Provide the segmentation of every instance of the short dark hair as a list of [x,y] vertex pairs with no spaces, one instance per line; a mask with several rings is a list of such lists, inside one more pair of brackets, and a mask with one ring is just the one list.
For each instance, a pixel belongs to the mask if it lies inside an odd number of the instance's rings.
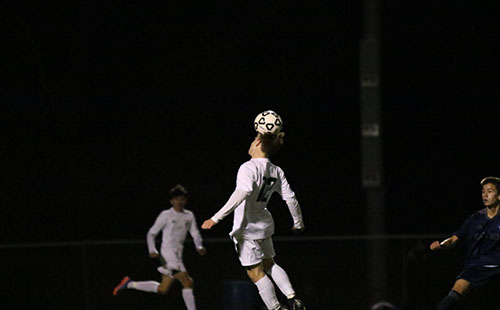
[[169,199],[173,199],[176,197],[183,196],[187,198],[188,197],[188,193],[185,187],[179,184],[176,184],[168,193]]
[[494,185],[499,193],[500,191],[500,178],[491,176],[489,177],[483,178],[480,183],[483,188],[486,184],[490,183]]
[[260,139],[261,143],[261,148],[262,152],[266,154],[268,158],[276,154],[280,149],[283,143],[284,132],[281,132],[277,134],[272,134],[268,133],[264,134],[258,134],[258,138]]

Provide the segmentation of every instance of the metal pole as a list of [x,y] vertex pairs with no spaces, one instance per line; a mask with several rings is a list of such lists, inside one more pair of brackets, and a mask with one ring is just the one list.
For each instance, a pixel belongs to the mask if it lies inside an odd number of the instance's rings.
[[[385,234],[386,229],[385,220],[385,192],[383,175],[382,152],[381,99],[380,101],[381,85],[380,58],[380,13],[379,0],[363,0],[363,34],[360,45],[361,113],[361,133],[362,185],[365,191],[366,203],[366,231],[368,235],[378,235]],[[385,298],[387,291],[387,249],[385,240],[373,240],[367,242],[368,300],[370,304]]]

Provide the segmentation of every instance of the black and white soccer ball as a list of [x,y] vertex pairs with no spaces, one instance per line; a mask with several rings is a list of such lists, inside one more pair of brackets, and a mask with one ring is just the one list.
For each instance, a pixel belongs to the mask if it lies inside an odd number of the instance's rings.
[[257,115],[254,122],[255,129],[258,133],[265,134],[276,134],[281,131],[283,126],[283,122],[280,116],[275,112],[271,110],[267,110]]

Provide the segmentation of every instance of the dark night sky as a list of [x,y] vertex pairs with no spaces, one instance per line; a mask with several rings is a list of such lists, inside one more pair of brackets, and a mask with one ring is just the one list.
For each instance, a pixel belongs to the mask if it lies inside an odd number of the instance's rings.
[[[85,1],[34,3],[27,1],[4,1],[0,8],[3,54],[0,64],[2,108],[3,166],[1,190],[1,243],[69,240],[142,238],[160,210],[167,206],[166,191],[178,182],[186,185],[191,195],[190,207],[200,222],[222,207],[234,188],[237,167],[249,157],[245,154],[253,136],[252,121],[257,113],[269,108],[278,111],[284,119],[287,141],[281,153],[273,160],[285,170],[302,206],[310,235],[364,234],[364,197],[360,182],[358,41],[361,35],[361,6],[351,1],[323,1],[294,4],[284,1],[270,3],[213,1],[198,7],[180,1],[149,5],[140,2],[106,1]],[[491,0],[476,4],[465,1],[404,3],[383,0],[382,54],[383,76],[384,165],[387,182],[388,233],[447,233],[456,228],[468,214],[480,207],[478,181],[486,175],[500,175],[497,160],[498,149],[499,90],[496,78],[500,72],[498,36],[500,5]],[[283,203],[274,198],[271,209],[276,219],[279,235],[287,234],[291,221]],[[231,224],[229,219],[205,236],[226,236]]]

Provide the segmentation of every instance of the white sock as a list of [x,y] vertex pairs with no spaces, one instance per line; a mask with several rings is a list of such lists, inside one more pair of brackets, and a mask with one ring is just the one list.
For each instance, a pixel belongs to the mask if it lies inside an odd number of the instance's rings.
[[280,308],[280,305],[276,296],[273,283],[271,281],[266,275],[258,281],[254,283],[257,287],[260,295],[267,308],[271,310],[278,309]]
[[132,289],[138,290],[146,292],[157,293],[158,286],[161,285],[157,282],[153,281],[131,281],[131,282],[127,284],[127,288]]
[[196,309],[194,296],[193,291],[193,289],[189,288],[185,288],[182,290],[182,294],[187,310],[194,310]]
[[291,298],[295,297],[295,292],[290,281],[288,276],[284,269],[275,263],[274,263],[270,269],[267,273],[270,277],[271,276],[274,281],[280,290],[287,298]]

